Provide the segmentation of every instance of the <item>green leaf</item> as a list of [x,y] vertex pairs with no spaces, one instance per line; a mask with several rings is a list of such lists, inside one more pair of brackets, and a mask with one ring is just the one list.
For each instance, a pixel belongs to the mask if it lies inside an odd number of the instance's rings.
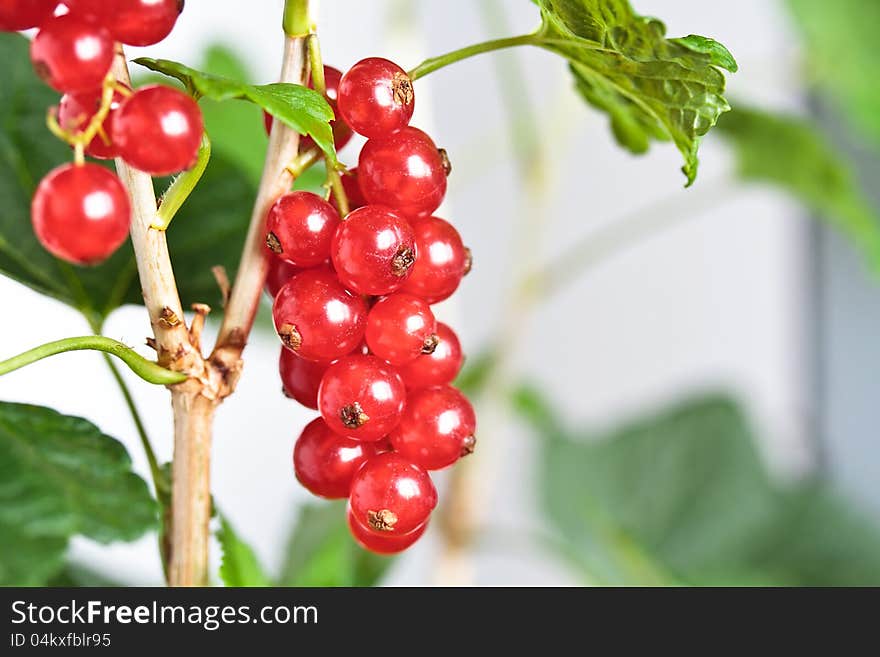
[[67,537],[51,536],[30,536],[22,532],[20,527],[14,524],[9,524],[0,519],[0,586],[24,586],[31,587],[44,585],[63,568],[67,542]]
[[394,558],[379,556],[364,550],[357,545],[351,537],[347,527],[344,503],[319,503],[305,505],[301,509],[291,537],[288,542],[287,557],[279,583],[283,586],[359,587],[376,585],[392,562]]
[[28,535],[52,537],[80,534],[104,543],[119,540],[134,540],[155,526],[157,509],[144,480],[132,472],[130,459],[123,445],[114,439],[101,433],[96,426],[81,418],[63,415],[49,408],[0,401],[0,521],[15,526]]
[[156,526],[156,506],[144,481],[131,471],[130,458],[121,443],[101,433],[99,429],[84,419],[62,415],[46,407],[0,402],[0,585],[43,585],[63,567],[68,539],[77,533],[101,542],[134,540]]
[[876,33],[880,20],[880,2],[860,0],[838,0],[831,2],[820,0],[787,0],[787,4],[802,32],[805,40],[804,50],[812,76],[822,89],[828,93],[861,130],[862,134],[874,140],[875,146],[880,146],[880,88],[877,83],[880,72],[880,50],[876,45]]
[[197,71],[177,62],[147,58],[138,58],[135,62],[149,69],[180,80],[190,92],[199,97],[205,97],[218,101],[234,99],[247,100],[257,105],[298,132],[310,135],[332,163],[337,163],[330,122],[334,119],[333,110],[320,94],[301,85],[285,83],[276,83],[265,85],[251,85],[223,77]]
[[104,588],[109,587],[118,588],[132,586],[132,584],[125,584],[87,565],[76,562],[68,561],[58,573],[48,582],[48,586],[69,588],[74,587],[80,588],[89,587],[95,587]]
[[221,525],[216,534],[222,548],[222,559],[219,574],[224,584],[229,587],[265,587],[271,585],[270,580],[265,574],[252,548],[240,538],[226,518],[221,513],[220,518]]
[[[143,304],[131,244],[124,245],[104,264],[91,268],[76,267],[54,259],[35,239],[30,220],[30,200],[37,183],[52,168],[71,159],[70,150],[45,128],[45,112],[49,106],[58,102],[58,96],[34,75],[28,53],[28,40],[18,34],[0,33],[0,57],[4,63],[4,81],[0,88],[0,272],[42,293],[55,298],[81,311],[93,325],[99,326],[107,315],[122,304]],[[167,236],[181,295],[185,305],[198,301],[219,306],[221,296],[211,272],[213,265],[225,266],[231,278],[235,273],[254,198],[254,188],[240,168],[222,154],[213,157],[199,186],[181,209]]]
[[860,251],[871,269],[880,273],[880,220],[860,187],[845,155],[837,150],[812,122],[799,117],[772,113],[737,105],[736,109],[718,123],[718,133],[732,144],[736,153],[738,173],[745,180],[773,184],[784,190],[834,224]]
[[755,438],[742,410],[732,399],[719,395],[698,397],[628,423],[613,431],[574,436],[558,424],[559,413],[533,390],[519,392],[516,407],[542,437],[542,500],[548,519],[564,539],[564,554],[600,584],[660,584],[680,581],[692,584],[783,584],[814,585],[880,582],[880,533],[818,483],[786,488],[776,485],[766,472],[754,447]]
[[645,153],[652,140],[672,140],[685,158],[683,169],[689,186],[695,180],[698,164],[697,153],[700,140],[716,122],[719,116],[730,108],[724,97],[725,79],[719,67],[732,72],[738,70],[734,58],[723,45],[709,38],[695,35],[674,39],[665,38],[665,25],[656,19],[638,16],[626,0],[536,0],[542,12],[543,24],[536,37],[535,44],[568,58],[578,91],[591,104],[609,115],[612,129],[619,143],[634,153]]

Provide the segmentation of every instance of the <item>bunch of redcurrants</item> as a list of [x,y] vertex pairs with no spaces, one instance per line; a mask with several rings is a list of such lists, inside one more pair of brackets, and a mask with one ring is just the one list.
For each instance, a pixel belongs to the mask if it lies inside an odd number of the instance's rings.
[[156,84],[133,91],[110,74],[119,43],[138,46],[155,44],[169,35],[185,5],[181,0],[0,0],[0,30],[11,31],[39,28],[31,43],[31,58],[35,72],[50,86],[64,95],[49,116],[57,134],[77,149],[75,162],[59,166],[46,175],[37,188],[32,201],[32,221],[36,235],[46,249],[59,258],[80,265],[97,264],[111,255],[125,240],[129,231],[131,211],[128,195],[117,176],[102,166],[84,161],[85,155],[98,159],[120,158],[135,168],[158,177],[187,169],[196,161],[203,134],[203,120],[197,102],[181,91]]
[[348,523],[355,538],[366,548],[379,553],[397,553],[414,543],[423,533],[438,497],[428,471],[446,468],[475,449],[475,411],[464,395],[450,385],[461,368],[463,357],[458,338],[448,325],[436,321],[431,305],[449,298],[471,268],[471,256],[453,225],[432,214],[444,199],[450,167],[448,158],[423,131],[408,125],[415,105],[411,80],[399,66],[385,59],[369,58],[354,65],[345,75],[326,66],[327,96],[338,116],[333,129],[338,149],[348,141],[353,131],[368,138],[359,155],[358,166],[342,178],[351,211],[342,218],[334,205],[311,192],[297,191],[281,196],[268,212],[266,243],[272,254],[266,286],[274,298],[273,317],[281,341],[280,372],[285,393],[303,405],[320,411],[320,416],[307,425],[295,444],[293,459],[296,478],[313,493],[324,498],[348,498]]

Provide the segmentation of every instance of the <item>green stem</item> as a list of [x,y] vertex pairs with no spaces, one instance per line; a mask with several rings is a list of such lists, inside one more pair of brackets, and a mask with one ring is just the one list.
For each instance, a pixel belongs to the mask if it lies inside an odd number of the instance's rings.
[[25,366],[54,355],[70,351],[87,350],[98,350],[120,358],[134,373],[147,382],[159,385],[172,385],[181,383],[188,378],[185,374],[168,370],[144,358],[128,346],[118,341],[102,336],[83,336],[63,339],[45,344],[8,359],[0,363],[0,377]]
[[435,57],[426,60],[408,72],[409,77],[413,81],[448,65],[476,55],[517,46],[528,45],[540,45],[540,36],[535,33],[492,40],[469,46]]
[[204,133],[195,165],[182,173],[175,178],[160,198],[160,205],[155,219],[150,228],[163,231],[167,229],[176,214],[195,188],[205,171],[211,156],[211,144],[206,132]]
[[[317,34],[312,33],[308,38],[308,48],[311,71],[311,79],[314,90],[322,95],[326,96],[326,83],[320,46]],[[340,215],[344,218],[349,214],[349,205],[346,193],[343,186],[339,172],[335,166],[325,158],[326,168],[326,182],[336,202]]]
[[105,353],[103,357],[122,394],[138,433],[142,446],[147,457],[155,491],[158,499],[160,495],[159,483],[162,477],[160,466],[131,393],[121,374],[110,356]]
[[308,0],[285,0],[284,10],[282,24],[283,29],[287,37],[292,38],[301,37],[307,35],[311,30],[311,23],[309,15],[309,11]]

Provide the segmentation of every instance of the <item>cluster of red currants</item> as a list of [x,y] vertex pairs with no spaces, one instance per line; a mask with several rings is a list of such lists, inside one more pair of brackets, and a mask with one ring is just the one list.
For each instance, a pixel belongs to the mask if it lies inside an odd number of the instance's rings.
[[354,65],[346,74],[325,66],[328,99],[338,113],[334,128],[337,147],[341,148],[354,131],[368,138],[360,153],[357,167],[342,179],[352,211],[342,219],[335,206],[311,192],[298,191],[282,195],[268,212],[266,245],[277,256],[270,260],[267,288],[274,297],[273,318],[281,341],[280,372],[285,393],[305,406],[320,411],[320,417],[308,424],[296,442],[293,457],[295,473],[302,485],[319,497],[348,499],[348,523],[355,538],[366,548],[379,553],[396,553],[408,547],[422,535],[438,497],[428,471],[446,468],[475,449],[475,414],[467,398],[450,385],[461,368],[463,358],[459,340],[450,327],[436,320],[431,306],[451,296],[471,267],[471,257],[454,226],[432,214],[444,199],[450,166],[446,155],[424,132],[408,125],[415,105],[412,83],[404,70],[388,60],[370,57]]
[[31,44],[31,59],[36,73],[63,97],[50,116],[58,134],[76,148],[76,162],[57,167],[41,181],[32,200],[32,221],[37,238],[52,255],[76,264],[97,264],[111,255],[127,238],[130,221],[130,203],[122,183],[110,170],[96,164],[84,162],[84,154],[99,159],[121,158],[131,166],[155,176],[167,175],[189,168],[197,158],[203,132],[202,115],[195,101],[183,92],[156,84],[133,91],[113,78],[111,71],[118,43],[140,46],[155,44],[168,36],[183,8],[184,0],[0,0],[0,30],[9,31],[39,28]]

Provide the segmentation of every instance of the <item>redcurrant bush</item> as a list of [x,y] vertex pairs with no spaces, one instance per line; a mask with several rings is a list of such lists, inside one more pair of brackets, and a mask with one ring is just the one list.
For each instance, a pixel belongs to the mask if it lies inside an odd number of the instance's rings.
[[196,161],[204,130],[202,115],[197,103],[183,92],[161,85],[150,85],[137,90],[117,111],[113,125],[112,140],[122,158],[132,166],[154,176],[168,175],[191,167]]
[[351,355],[340,359],[329,367],[324,374],[318,390],[318,406],[322,416],[330,428],[338,434],[364,441],[374,441],[382,439],[399,423],[406,399],[406,389],[396,369],[381,359],[371,355]]
[[421,354],[432,354],[438,343],[435,318],[428,303],[416,296],[402,293],[395,293],[377,301],[368,314],[365,337],[371,353],[396,365],[403,365],[415,359]]
[[280,351],[279,364],[279,371],[282,384],[282,390],[287,397],[295,400],[303,406],[316,410],[318,409],[318,389],[323,376],[328,367],[327,363],[306,360],[283,346]]
[[388,205],[408,217],[432,213],[441,204],[446,192],[449,164],[444,152],[440,151],[428,135],[415,127],[407,127],[395,133],[382,138],[369,139],[361,151],[358,163],[359,182],[367,202]]
[[128,195],[118,178],[108,170],[95,164],[65,164],[51,171],[39,184],[32,200],[32,221],[36,236],[46,249],[54,255],[71,263],[83,265],[97,264],[111,255],[126,239],[130,224],[130,207]]
[[333,206],[316,194],[306,191],[295,191],[283,195],[273,204],[268,214],[266,243],[269,250],[282,259],[300,267],[311,267],[322,263],[329,259],[331,243],[340,221],[339,215]]
[[293,455],[294,471],[297,479],[304,487],[317,496],[332,499],[339,499],[348,497],[353,476],[368,459],[376,454],[373,444],[352,440],[339,435],[330,430],[322,418],[317,418],[307,425],[295,443]]
[[462,393],[449,386],[439,386],[409,392],[406,409],[399,425],[389,436],[395,452],[428,470],[435,470],[450,466],[462,456],[472,453],[475,446],[476,419],[472,406]]
[[0,31],[19,31],[38,27],[53,16],[59,0],[0,0]]
[[374,205],[368,205],[351,212],[339,226],[333,239],[331,250],[332,262],[342,284],[354,292],[367,295],[381,295],[391,293],[402,286],[410,272],[416,257],[414,233],[409,223],[403,217],[386,207]]
[[414,93],[412,83],[405,71],[391,61],[380,58],[369,58],[360,61],[347,71],[339,83],[337,103],[340,115],[347,125],[356,132],[369,138],[388,135],[407,126],[414,110]]
[[413,360],[399,367],[399,372],[407,388],[414,389],[449,384],[456,378],[463,364],[463,354],[459,339],[452,329],[442,322],[438,322],[436,331],[437,343],[432,353],[428,354],[421,354]]
[[60,92],[87,92],[100,87],[112,64],[114,55],[114,44],[109,32],[97,24],[69,14],[45,21],[31,43],[30,50],[31,60],[35,71],[50,86]]
[[407,280],[400,290],[423,297],[428,303],[434,304],[446,299],[453,294],[470,268],[471,264],[470,252],[463,244],[459,233],[451,224],[437,217],[429,216],[410,220],[415,234],[418,257]]
[[355,475],[351,485],[349,501],[353,519],[363,527],[374,533],[382,535],[404,535],[417,529],[427,521],[437,502],[437,492],[427,472],[407,459],[393,452],[378,455],[368,460]]
[[361,524],[354,516],[352,511],[349,507],[346,512],[350,532],[357,543],[365,549],[378,554],[390,555],[401,552],[413,545],[424,533],[428,525],[427,521],[415,530],[403,535],[391,534],[377,534]]
[[[79,132],[85,129],[99,109],[102,101],[102,91],[99,89],[75,94],[65,94],[59,103],[57,120],[65,130],[72,132]],[[118,92],[114,92],[108,115],[104,120],[99,131],[85,149],[85,154],[98,159],[111,159],[117,156],[118,152],[111,138],[114,121],[116,112],[125,98]]]
[[301,357],[310,360],[329,362],[350,353],[362,344],[368,308],[364,299],[345,290],[329,267],[320,267],[302,271],[287,282],[278,293],[273,303],[273,317],[276,330],[284,345]]

